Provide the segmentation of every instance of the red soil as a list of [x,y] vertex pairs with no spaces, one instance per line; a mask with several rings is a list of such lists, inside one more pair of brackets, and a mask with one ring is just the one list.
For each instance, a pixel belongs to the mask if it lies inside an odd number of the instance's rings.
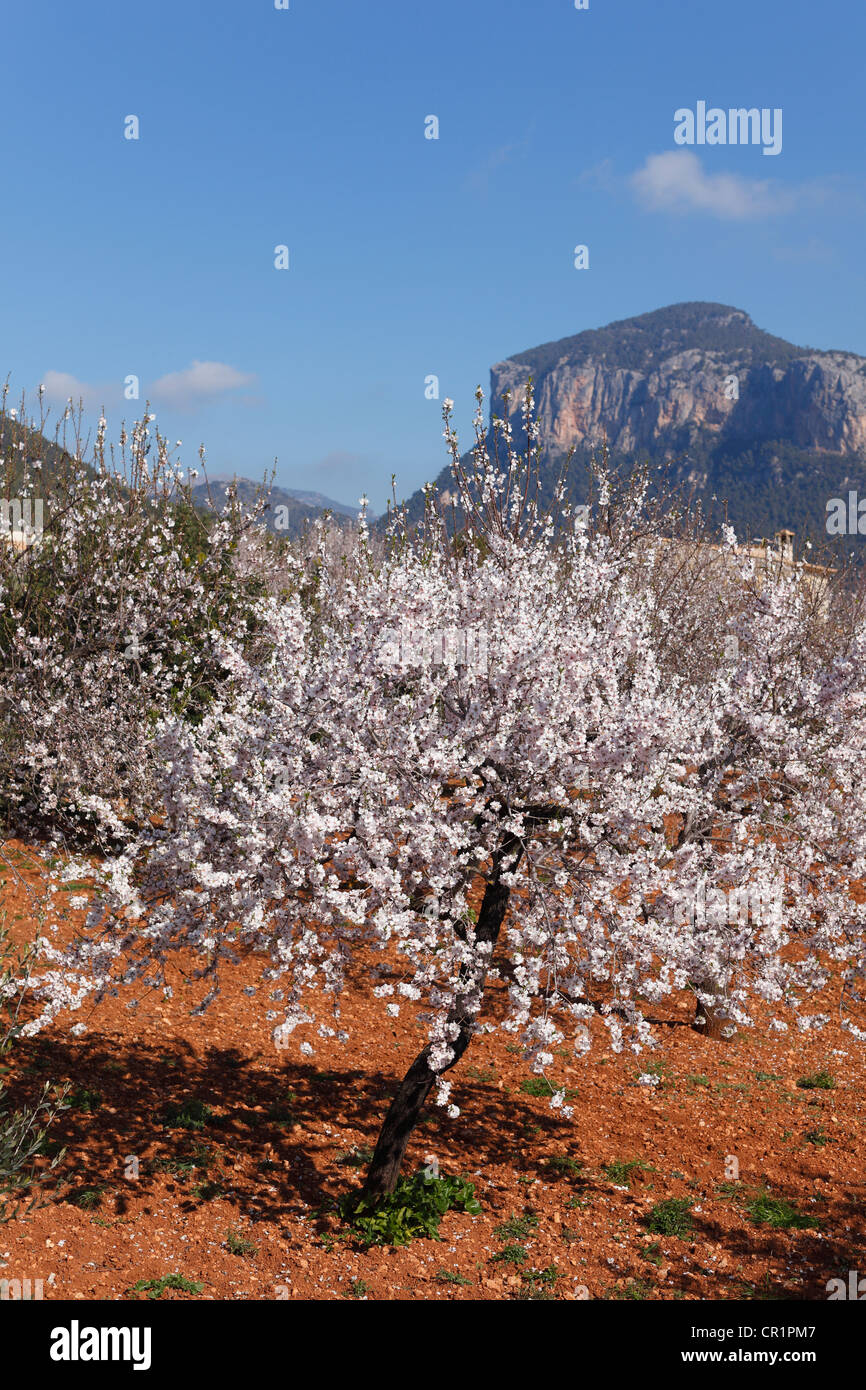
[[[89,1032],[73,1039],[66,1019],[34,1040],[18,1040],[7,1055],[7,1108],[36,1097],[44,1080],[67,1081],[102,1098],[97,1109],[68,1109],[50,1135],[68,1149],[59,1171],[66,1183],[43,1208],[0,1226],[0,1279],[43,1279],[44,1298],[121,1299],[136,1282],[178,1273],[203,1286],[200,1298],[512,1299],[545,1287],[527,1275],[554,1266],[556,1298],[740,1299],[745,1297],[825,1300],[827,1280],[866,1266],[866,1186],[863,1172],[866,1052],[833,1025],[821,1034],[766,1035],[759,1028],[722,1043],[703,1039],[690,1027],[695,1001],[686,997],[657,1014],[662,1046],[656,1053],[613,1055],[602,1027],[588,1060],[559,1049],[550,1080],[569,1089],[570,1121],[521,1088],[529,1075],[508,1034],[481,1035],[452,1074],[456,1121],[434,1106],[408,1149],[406,1173],[435,1156],[442,1172],[468,1174],[484,1209],[478,1216],[450,1212],[441,1223],[441,1241],[423,1239],[403,1248],[353,1249],[330,1205],[361,1177],[345,1159],[353,1150],[373,1145],[390,1089],[426,1040],[407,1003],[395,1021],[358,986],[343,1001],[349,1044],[314,1039],[315,1056],[275,1050],[262,1005],[242,992],[258,979],[256,961],[248,960],[226,977],[220,998],[203,1017],[189,1017],[191,994],[178,973],[175,996],[113,999],[83,1017]],[[24,886],[39,882],[20,845],[5,846],[14,874],[0,866],[0,917],[19,941],[31,931],[33,903]],[[774,1229],[748,1212],[748,1204],[764,1186],[817,1223],[812,1229]],[[653,1207],[673,1197],[689,1202],[694,1229],[684,1237],[653,1233],[643,1224]],[[212,1116],[198,1132],[161,1126],[163,1107],[192,1097],[211,1106]],[[836,1079],[835,1089],[799,1089],[797,1080],[824,1070]],[[528,1210],[535,1219],[522,1237],[495,1228]],[[517,1243],[528,1252],[522,1266],[494,1258]],[[636,1085],[636,1077],[656,1066],[662,1079],[656,1088]],[[253,1244],[255,1252],[231,1253],[227,1232]],[[497,1017],[504,985],[492,986],[488,1017]],[[131,1154],[138,1159],[139,1178],[125,1176]],[[168,1290],[164,1299],[197,1296]],[[636,1163],[627,1173],[607,1166]]]

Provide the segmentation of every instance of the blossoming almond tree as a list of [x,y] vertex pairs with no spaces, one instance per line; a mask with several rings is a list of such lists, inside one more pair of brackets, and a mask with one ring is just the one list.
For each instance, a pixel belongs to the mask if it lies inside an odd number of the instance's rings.
[[[295,1035],[343,1036],[340,1004],[350,963],[361,962],[390,1016],[417,1002],[429,1035],[385,1115],[363,1190],[371,1202],[394,1188],[413,1128],[430,1093],[456,1116],[447,1076],[481,1028],[486,984],[499,977],[497,945],[508,960],[508,1030],[519,1033],[532,1068],[543,1072],[569,1031],[578,1054],[592,1045],[592,1021],[600,1017],[616,1049],[656,1044],[645,1007],[692,982],[707,1005],[744,1024],[750,994],[796,1013],[802,996],[823,986],[835,961],[851,998],[862,966],[863,916],[847,886],[864,869],[863,640],[828,661],[801,653],[797,590],[755,591],[724,619],[739,623],[739,659],[700,680],[701,662],[685,662],[682,677],[659,658],[666,613],[648,580],[668,544],[661,521],[649,527],[640,489],[616,513],[604,478],[591,523],[557,495],[552,515],[536,506],[531,475],[539,441],[529,396],[524,407],[530,456],[515,456],[507,422],[500,426],[501,467],[477,413],[474,476],[461,468],[446,402],[446,434],[454,459],[460,525],[447,525],[431,496],[425,529],[413,535],[395,518],[385,558],[374,561],[362,523],[355,554],[340,572],[322,564],[307,596],[262,603],[270,650],[255,663],[228,639],[218,653],[229,677],[197,726],[165,719],[157,735],[164,774],[162,818],[105,866],[103,889],[79,941],[66,953],[49,947],[41,1025],[60,1010],[139,980],[170,989],[167,964],[182,947],[198,957],[204,1009],[218,996],[223,968],[248,947],[261,954],[278,1046]],[[786,909],[768,922],[682,912],[700,886],[770,890],[782,876]],[[551,1103],[568,1116],[562,1092]]]

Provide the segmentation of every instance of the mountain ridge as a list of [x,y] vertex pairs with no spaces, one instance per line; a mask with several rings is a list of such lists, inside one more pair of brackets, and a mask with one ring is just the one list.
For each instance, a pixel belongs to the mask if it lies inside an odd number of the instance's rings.
[[[251,508],[260,494],[265,492],[267,499],[262,519],[268,530],[290,539],[297,539],[308,526],[328,512],[337,526],[349,525],[357,513],[346,506],[336,511],[336,503],[326,506],[310,505],[300,499],[296,492],[277,486],[267,487],[262,483],[256,483],[249,479],[232,475],[213,477],[192,487],[192,500],[197,507],[204,510],[214,507],[218,510],[224,505],[228,488],[234,485],[238,501],[245,507]],[[304,493],[307,497],[320,494]]]
[[[286,488],[275,485],[271,490],[272,495],[278,493],[283,499],[290,498],[316,510],[320,514],[326,510],[348,517],[357,518],[362,510],[359,506],[344,503],[315,490],[306,489]],[[237,482],[246,488],[262,486],[251,479],[234,471],[224,470],[216,473],[209,473],[204,483],[196,485],[198,489],[206,490],[207,483],[225,485],[232,482]],[[368,517],[373,518],[377,515],[368,509]]]

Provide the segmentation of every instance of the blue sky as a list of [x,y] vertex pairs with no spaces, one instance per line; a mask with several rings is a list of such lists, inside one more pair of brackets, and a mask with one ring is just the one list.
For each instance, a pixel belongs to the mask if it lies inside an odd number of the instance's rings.
[[[6,148],[2,229],[2,368],[16,392],[46,382],[54,399],[83,395],[92,419],[103,402],[114,430],[150,397],[159,423],[191,465],[204,442],[210,469],[260,477],[277,457],[277,482],[383,508],[393,472],[404,496],[444,465],[440,400],[454,398],[458,426],[468,442],[474,389],[495,361],[532,346],[678,301],[704,299],[735,304],[773,333],[810,346],[866,352],[863,246],[866,242],[866,146],[862,134],[866,10],[847,1],[775,0],[593,0],[580,12],[571,0],[291,0],[287,11],[266,0],[149,0],[140,6],[93,0],[77,5],[52,1],[8,8],[3,24],[6,57],[0,103]],[[783,144],[775,157],[754,145],[676,147],[673,112],[705,100],[709,106],[783,109]],[[141,403],[123,400],[123,382],[131,374],[140,379]],[[575,245],[589,246],[589,269],[574,269]],[[123,138],[128,115],[139,117],[139,140]],[[273,266],[277,245],[289,247],[289,270]],[[429,375],[439,378],[439,400],[424,398]],[[439,118],[439,139],[424,138],[429,115]]]

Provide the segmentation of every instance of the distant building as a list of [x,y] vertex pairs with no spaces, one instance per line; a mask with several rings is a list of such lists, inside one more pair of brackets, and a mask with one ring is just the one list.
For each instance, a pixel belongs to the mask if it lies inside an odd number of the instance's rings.
[[738,553],[745,553],[751,558],[762,560],[766,569],[777,569],[776,578],[786,576],[797,570],[810,587],[825,588],[829,582],[829,577],[837,572],[835,568],[810,563],[803,561],[798,565],[795,559],[794,548],[795,532],[789,529],[781,529],[774,534],[773,540],[763,539],[753,542],[749,546],[738,547]]
[[755,578],[759,585],[792,578],[796,578],[816,601],[816,611],[826,615],[829,605],[831,577],[838,572],[835,568],[795,560],[794,531],[784,528],[775,533],[772,539],[760,538],[736,545],[733,551],[721,543],[680,540],[669,541],[689,570],[696,564],[709,575],[709,581],[718,588],[719,594],[741,584],[740,565],[736,562],[753,561]]
[[0,526],[0,543],[4,542],[11,545],[12,549],[18,553],[22,553],[37,545],[41,544],[43,538],[42,533],[31,529],[26,531],[7,528]]

